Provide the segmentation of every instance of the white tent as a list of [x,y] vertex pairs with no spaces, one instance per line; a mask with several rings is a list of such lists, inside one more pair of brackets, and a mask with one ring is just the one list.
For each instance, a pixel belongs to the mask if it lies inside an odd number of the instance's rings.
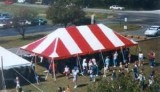
[[[31,66],[31,63],[17,55],[11,52],[0,46],[0,55],[1,59],[0,62],[2,60],[3,62],[3,68],[4,70],[17,67],[27,66]],[[2,67],[1,62],[0,64],[0,69]]]
[[15,86],[15,82],[14,81],[17,75],[20,79],[22,84],[23,83],[26,81],[22,78],[22,76],[26,78],[28,80],[32,81],[34,78],[34,73],[32,68],[31,67],[31,62],[28,61],[15,54],[0,46],[0,89],[4,89],[4,85],[8,85],[5,87],[9,88],[7,87],[11,87]]

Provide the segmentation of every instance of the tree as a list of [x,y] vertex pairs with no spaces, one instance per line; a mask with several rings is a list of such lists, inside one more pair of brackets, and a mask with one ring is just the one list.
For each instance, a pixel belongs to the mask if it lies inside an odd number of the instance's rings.
[[148,78],[146,78],[145,82],[144,89],[142,89],[140,84],[138,80],[132,80],[132,76],[129,74],[124,74],[126,75],[120,74],[118,74],[118,77],[114,80],[112,81],[108,78],[110,77],[103,79],[102,79],[97,82],[89,84],[87,91],[88,92],[159,92],[160,90],[160,83],[159,85],[160,81],[160,75],[159,73],[155,75],[154,76],[154,81],[152,85],[150,86],[148,86]]
[[74,24],[74,22],[85,17],[85,13],[82,9],[80,5],[78,5],[77,0],[57,0],[48,8],[47,13],[47,18],[52,20],[53,24],[63,24],[65,27],[70,24]]
[[25,38],[26,28],[28,25],[27,26],[27,21],[29,21],[35,17],[36,15],[37,17],[37,12],[34,11],[28,8],[24,8],[20,9],[20,7],[15,13],[13,20],[13,27],[14,27],[16,32],[17,32],[21,35],[24,40]]

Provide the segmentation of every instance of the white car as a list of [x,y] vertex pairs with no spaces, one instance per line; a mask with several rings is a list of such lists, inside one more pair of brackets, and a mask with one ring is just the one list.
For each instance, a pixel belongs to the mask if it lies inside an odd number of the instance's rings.
[[109,7],[109,9],[116,10],[124,10],[125,8],[117,5],[113,5]]
[[144,34],[147,36],[156,36],[160,35],[160,26],[152,26],[146,30]]
[[6,24],[2,23],[0,23],[0,28],[4,28]]
[[0,28],[4,28],[6,24],[5,21],[0,19]]
[[25,0],[17,0],[18,3],[25,3]]

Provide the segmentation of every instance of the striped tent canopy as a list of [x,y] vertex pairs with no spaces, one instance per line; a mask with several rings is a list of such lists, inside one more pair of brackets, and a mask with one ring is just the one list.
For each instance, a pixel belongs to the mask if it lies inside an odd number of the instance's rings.
[[21,47],[21,49],[23,49],[30,52],[46,57],[51,58],[58,59],[60,58],[73,56],[78,54],[79,55],[83,55],[97,52],[102,51],[107,51],[117,49],[121,47],[127,47],[137,45],[138,43],[132,40],[125,37],[102,24],[96,24],[92,25],[76,26],[72,26],[65,28],[59,28],[46,36],[38,40]]

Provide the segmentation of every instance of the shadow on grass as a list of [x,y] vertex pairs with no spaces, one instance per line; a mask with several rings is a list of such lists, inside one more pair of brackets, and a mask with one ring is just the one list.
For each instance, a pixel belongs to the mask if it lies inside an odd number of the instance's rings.
[[89,85],[87,84],[79,84],[78,87],[83,87]]
[[[56,77],[58,78],[65,77],[65,75],[63,74],[58,74]],[[70,77],[69,76],[69,78],[70,78]]]
[[155,63],[156,66],[160,66],[160,63],[158,62]]
[[5,44],[13,40],[0,40],[0,41],[1,44]]

